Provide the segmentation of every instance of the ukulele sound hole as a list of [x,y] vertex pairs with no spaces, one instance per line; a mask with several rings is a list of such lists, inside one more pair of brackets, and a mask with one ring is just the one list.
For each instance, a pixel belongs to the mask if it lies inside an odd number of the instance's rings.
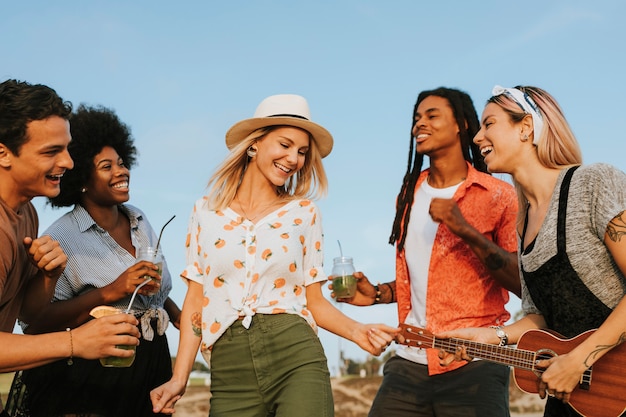
[[553,350],[547,349],[541,349],[539,350],[538,350],[535,357],[535,361],[533,369],[533,373],[538,376],[539,378],[544,371],[544,369],[542,368],[537,368],[536,366],[538,361],[545,360],[558,356]]

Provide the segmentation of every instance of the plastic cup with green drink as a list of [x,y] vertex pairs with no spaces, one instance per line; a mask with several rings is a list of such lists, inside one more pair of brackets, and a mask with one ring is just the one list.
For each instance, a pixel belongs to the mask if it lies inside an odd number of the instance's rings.
[[334,258],[332,273],[333,278],[332,283],[332,289],[336,299],[340,299],[351,298],[355,296],[357,287],[357,282],[354,276],[355,269],[354,268],[352,258],[344,256]]
[[[101,365],[105,367],[130,367],[134,362],[136,354],[129,357],[121,357],[111,356],[103,358],[100,358]],[[108,315],[123,313],[133,314],[133,311],[127,311],[109,306],[99,306],[91,309],[90,315],[96,318],[102,317]],[[136,351],[136,345],[116,345],[116,348],[120,349]]]

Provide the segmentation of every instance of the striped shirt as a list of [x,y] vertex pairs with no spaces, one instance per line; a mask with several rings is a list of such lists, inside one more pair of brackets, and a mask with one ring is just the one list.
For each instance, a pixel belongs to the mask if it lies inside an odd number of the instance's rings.
[[[73,210],[65,214],[53,223],[44,233],[59,241],[68,258],[66,269],[58,280],[53,301],[70,299],[91,288],[101,288],[113,282],[128,268],[138,262],[136,258],[114,240],[107,231],[99,226],[82,206],[76,205]],[[130,221],[131,239],[133,246],[137,249],[142,246],[156,246],[157,236],[143,212],[134,206],[124,204],[119,206],[121,211],[126,214]],[[171,278],[165,259],[164,261],[161,286],[159,292],[153,296],[137,295],[133,304],[133,310],[142,311],[152,308],[162,308],[172,288]],[[130,300],[130,295],[111,304],[113,307],[126,308]]]

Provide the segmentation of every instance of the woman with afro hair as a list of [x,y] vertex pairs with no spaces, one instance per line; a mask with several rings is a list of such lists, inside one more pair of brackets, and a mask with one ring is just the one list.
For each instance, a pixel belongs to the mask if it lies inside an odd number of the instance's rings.
[[74,163],[74,169],[65,173],[61,181],[60,195],[49,199],[49,204],[55,207],[74,207],[43,232],[59,241],[68,258],[67,266],[57,283],[53,299],[36,322],[22,324],[25,333],[38,333],[77,327],[90,319],[89,313],[95,306],[105,305],[125,309],[135,288],[149,276],[156,281],[141,288],[133,303],[135,314],[140,321],[141,339],[134,362],[130,367],[103,367],[100,362],[75,358],[73,364],[61,361],[25,372],[23,376],[27,391],[26,403],[32,416],[154,416],[148,391],[171,378],[171,358],[165,331],[170,319],[178,329],[180,310],[168,295],[172,287],[171,277],[165,262],[160,276],[154,263],[136,260],[140,246],[156,246],[157,237],[144,212],[126,203],[129,199],[130,169],[135,164],[137,153],[130,130],[111,109],[81,105],[70,117],[72,140],[68,148]]

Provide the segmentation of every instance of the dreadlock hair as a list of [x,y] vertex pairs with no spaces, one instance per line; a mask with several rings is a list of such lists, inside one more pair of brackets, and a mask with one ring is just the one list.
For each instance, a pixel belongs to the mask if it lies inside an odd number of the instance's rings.
[[460,139],[464,158],[478,170],[482,172],[488,173],[486,165],[477,145],[473,143],[473,139],[480,127],[479,120],[471,98],[468,94],[457,89],[441,87],[433,90],[422,91],[418,96],[412,115],[412,119],[407,169],[403,179],[403,183],[397,198],[397,209],[389,241],[392,245],[397,243],[397,248],[400,252],[404,246],[406,238],[406,231],[410,218],[410,213],[413,202],[417,180],[422,170],[424,155],[419,153],[415,149],[413,133],[414,117],[421,102],[429,96],[437,96],[447,100],[452,110],[460,132]]

